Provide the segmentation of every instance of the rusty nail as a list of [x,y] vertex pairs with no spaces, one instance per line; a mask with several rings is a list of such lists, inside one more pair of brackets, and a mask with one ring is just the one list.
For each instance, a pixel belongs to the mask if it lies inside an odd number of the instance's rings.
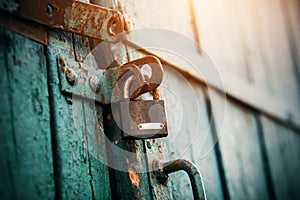
[[66,78],[68,82],[72,85],[76,85],[75,84],[77,78],[77,75],[75,71],[73,69],[69,68],[68,68],[66,72]]
[[51,4],[47,4],[46,7],[46,11],[48,15],[52,15],[54,11],[54,9],[52,5]]
[[92,89],[92,91],[96,93],[100,91],[101,87],[99,78],[96,76],[91,76],[89,80],[89,84],[91,89]]

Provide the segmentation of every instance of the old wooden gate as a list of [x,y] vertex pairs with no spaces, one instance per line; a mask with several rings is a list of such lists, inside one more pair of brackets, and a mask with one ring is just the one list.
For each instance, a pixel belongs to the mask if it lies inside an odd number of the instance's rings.
[[[2,142],[0,146],[0,199],[192,199],[195,188],[191,186],[189,178],[183,171],[170,174],[167,182],[163,185],[157,178],[158,174],[150,169],[159,161],[182,159],[193,162],[201,171],[207,199],[299,199],[300,178],[298,173],[300,165],[299,153],[300,107],[300,76],[299,1],[266,0],[262,1],[216,0],[128,1],[124,0],[108,1],[0,0],[0,93],[0,126]],[[134,140],[114,140],[112,144],[106,136],[116,131],[110,124],[112,118],[105,94],[111,90],[98,84],[101,74],[91,75],[86,58],[102,44],[101,50],[94,53],[101,58],[97,63],[114,72],[109,81],[121,76],[120,66],[147,55],[156,55],[164,66],[164,78],[160,92],[160,98],[165,100],[169,134],[166,138]],[[119,45],[115,50],[114,44],[101,42],[121,32],[145,27],[168,28],[168,30],[158,29],[136,32],[146,37],[131,39],[129,43]],[[184,60],[167,52],[143,48],[143,42],[161,40],[155,45],[167,44],[172,37],[171,44],[178,44],[191,59]],[[211,75],[211,66],[215,67],[223,81],[218,82],[216,77]],[[201,66],[191,67],[193,58],[199,59]],[[187,47],[179,44],[189,44],[189,40],[183,42],[188,36],[196,42]],[[133,155],[121,154],[114,147],[134,153]],[[207,54],[215,61],[213,66]],[[170,88],[175,90],[176,96],[170,92]],[[199,44],[207,51],[200,49]]]

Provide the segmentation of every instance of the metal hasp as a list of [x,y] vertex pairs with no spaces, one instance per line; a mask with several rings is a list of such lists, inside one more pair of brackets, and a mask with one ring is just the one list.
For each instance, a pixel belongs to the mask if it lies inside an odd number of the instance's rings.
[[13,14],[34,22],[47,26],[51,28],[56,28],[96,39],[105,40],[115,35],[124,31],[124,21],[121,13],[115,10],[106,8],[91,4],[89,4],[74,0],[20,0],[16,9],[12,10],[8,7],[0,8]]
[[[133,81],[130,83],[129,99],[134,99],[142,94],[153,91],[161,84],[163,73],[162,66],[159,59],[153,56],[145,56],[139,59],[132,61],[121,66],[105,69],[99,68],[95,62],[87,63],[83,63],[77,62],[72,58],[61,55],[57,56],[57,62],[61,88],[62,92],[73,94],[97,101],[98,102],[105,105],[124,100],[124,92],[129,92],[124,90],[124,84],[128,83],[127,79],[131,77]],[[144,75],[141,71],[141,68],[146,64],[150,66],[152,71],[152,77],[144,77]]]
[[[181,170],[185,171],[188,175],[190,180],[193,192],[194,199],[197,200],[202,200],[206,199],[206,196],[204,186],[200,172],[196,165],[189,161],[182,159],[178,159],[173,161],[167,162],[162,164],[162,167],[159,167],[159,169],[155,171],[156,177],[158,181],[162,184],[166,185],[167,184],[168,176],[170,173],[176,172]],[[153,163],[154,167],[157,168],[157,166],[159,166],[158,160],[154,160]]]

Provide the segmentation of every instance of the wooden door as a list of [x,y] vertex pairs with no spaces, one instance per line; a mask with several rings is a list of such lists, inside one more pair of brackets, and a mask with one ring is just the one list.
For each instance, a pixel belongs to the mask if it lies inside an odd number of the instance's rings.
[[[165,100],[169,131],[168,138],[142,140],[120,141],[114,145],[105,139],[109,132],[104,123],[108,121],[107,106],[87,98],[64,91],[62,85],[60,67],[72,65],[81,66],[86,57],[99,41],[80,35],[56,29],[46,28],[48,45],[35,41],[6,28],[0,27],[0,68],[2,76],[0,80],[0,124],[2,143],[0,147],[0,199],[193,199],[192,188],[188,177],[183,171],[170,174],[167,185],[160,184],[149,168],[155,158],[164,161],[181,158],[192,161],[201,171],[208,199],[299,199],[299,124],[299,19],[299,4],[297,0],[285,2],[278,0],[250,1],[185,0],[169,1],[85,1],[118,10],[124,15],[127,26],[130,30],[147,27],[166,28],[192,39],[202,47],[196,45],[187,50],[189,55],[201,58],[207,54],[212,57],[224,81],[224,90],[214,78],[208,76],[205,81],[192,70],[190,63],[156,51],[132,51],[131,47],[123,46],[121,51],[113,53],[108,45],[104,58],[117,58],[118,66],[148,54],[154,54],[160,58],[164,65],[164,81],[160,90],[160,97]],[[18,1],[5,1],[0,1],[0,9],[14,11],[18,9]],[[134,156],[129,159],[118,153],[115,148],[134,152]],[[108,166],[107,162],[121,165],[122,171]],[[204,65],[198,68],[205,74],[209,74],[209,68]],[[73,87],[71,83],[65,82],[69,88]],[[177,91],[175,97],[169,90]]]

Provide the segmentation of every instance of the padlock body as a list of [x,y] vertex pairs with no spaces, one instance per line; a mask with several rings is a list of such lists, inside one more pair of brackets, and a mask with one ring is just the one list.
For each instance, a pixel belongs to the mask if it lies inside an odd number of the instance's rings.
[[166,137],[168,134],[167,121],[166,117],[164,101],[162,100],[138,100],[134,101],[129,101],[119,102],[120,116],[121,125],[120,129],[122,130],[122,135],[123,139],[146,139]]

